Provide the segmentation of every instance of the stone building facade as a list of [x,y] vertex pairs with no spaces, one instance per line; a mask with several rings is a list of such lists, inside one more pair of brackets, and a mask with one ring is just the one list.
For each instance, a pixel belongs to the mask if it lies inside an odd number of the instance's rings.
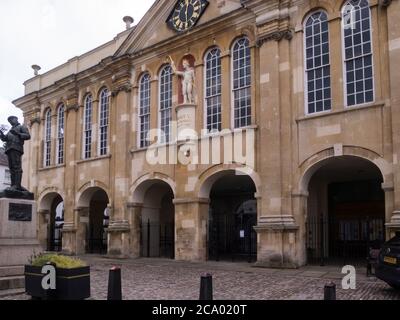
[[[255,259],[259,265],[278,267],[300,267],[316,257],[329,258],[343,255],[344,250],[362,248],[372,241],[388,239],[400,226],[400,1],[362,0],[232,0],[188,1],[162,0],[155,3],[139,23],[118,35],[114,40],[53,70],[25,81],[26,95],[13,103],[23,111],[33,139],[26,144],[25,185],[35,193],[38,206],[40,240],[45,247],[54,226],[54,207],[64,201],[63,251],[73,254],[99,252],[120,257],[160,256],[190,261],[239,258]],[[184,58],[195,71],[194,104],[183,104],[181,79],[172,72],[171,59],[181,71]]]

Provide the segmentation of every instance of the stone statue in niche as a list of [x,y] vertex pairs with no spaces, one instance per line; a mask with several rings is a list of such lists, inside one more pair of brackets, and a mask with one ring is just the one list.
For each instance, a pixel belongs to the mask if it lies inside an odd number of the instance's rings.
[[22,125],[18,122],[18,118],[14,116],[11,116],[7,119],[12,127],[6,134],[0,129],[0,138],[5,144],[5,152],[7,156],[11,179],[11,187],[0,193],[0,197],[28,199],[33,199],[33,194],[31,193],[21,185],[23,171],[22,170],[22,157],[24,153],[24,142],[31,138],[28,128],[24,125]]
[[182,93],[184,100],[184,104],[194,104],[195,102],[194,94],[195,82],[195,73],[194,68],[190,66],[189,60],[185,59],[184,59],[182,63],[184,71],[179,71],[176,67],[175,63],[174,62],[170,56],[167,57],[170,61],[172,69],[174,73],[182,78]]

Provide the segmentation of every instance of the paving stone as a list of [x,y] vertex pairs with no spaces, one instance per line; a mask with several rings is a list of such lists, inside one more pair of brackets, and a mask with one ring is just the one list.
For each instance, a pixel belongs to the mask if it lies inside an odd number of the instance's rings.
[[[342,290],[341,285],[341,279],[337,272],[322,272],[325,269],[308,267],[297,270],[284,270],[255,268],[251,265],[230,263],[191,263],[161,260],[148,260],[144,259],[128,260],[110,260],[86,257],[82,257],[91,265],[91,282],[92,300],[105,300],[107,296],[108,272],[111,267],[117,265],[122,266],[122,273],[123,299],[130,300],[198,300],[199,296],[200,276],[209,271],[213,276],[214,298],[218,300],[323,300],[324,285],[331,279],[337,286],[337,300],[400,300],[400,292],[394,290],[383,282],[373,277],[358,279],[356,290]],[[12,295],[0,299],[14,300],[29,299],[26,295]]]

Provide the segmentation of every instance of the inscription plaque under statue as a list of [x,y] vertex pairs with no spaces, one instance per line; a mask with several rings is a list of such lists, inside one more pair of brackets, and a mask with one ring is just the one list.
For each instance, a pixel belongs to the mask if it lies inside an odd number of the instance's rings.
[[26,204],[10,203],[9,206],[9,221],[24,222],[28,222],[32,221],[32,205]]

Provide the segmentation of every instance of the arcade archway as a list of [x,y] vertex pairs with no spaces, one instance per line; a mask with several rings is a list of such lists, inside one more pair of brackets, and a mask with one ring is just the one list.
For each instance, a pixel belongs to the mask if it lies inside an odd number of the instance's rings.
[[208,256],[209,260],[230,260],[232,261],[243,260],[251,262],[256,260],[257,252],[257,236],[254,228],[257,224],[257,200],[255,199],[256,187],[252,179],[246,175],[237,175],[235,171],[225,171],[213,182],[210,192],[209,222],[208,227]]
[[370,161],[359,157],[349,156],[344,156],[324,160],[311,176],[308,186],[309,195],[307,205],[306,232],[306,240],[307,260],[309,264],[355,264],[360,263],[364,264],[369,248],[378,247],[385,239],[385,196],[381,186],[383,181],[382,175],[378,167]]

